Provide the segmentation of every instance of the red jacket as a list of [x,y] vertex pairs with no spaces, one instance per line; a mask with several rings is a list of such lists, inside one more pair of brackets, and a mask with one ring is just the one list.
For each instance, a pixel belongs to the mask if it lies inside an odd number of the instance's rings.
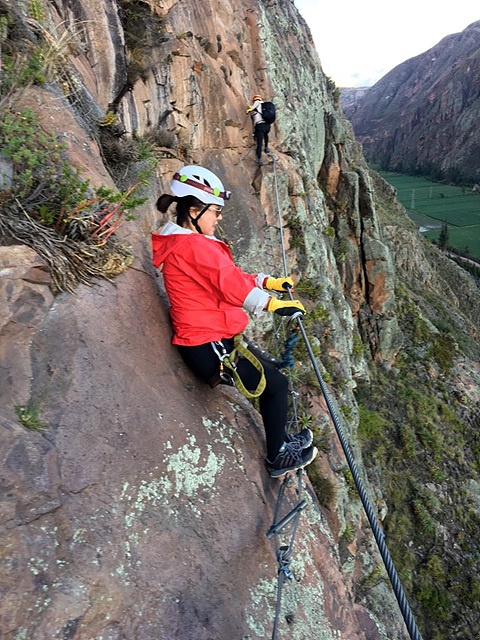
[[[233,336],[244,331],[249,321],[249,317],[242,308],[246,299],[256,286],[256,276],[244,272],[234,264],[230,250],[226,244],[216,239],[196,233],[191,233],[172,223],[167,223],[161,233],[152,233],[153,259],[154,265],[162,270],[165,286],[171,306],[170,311],[174,331],[173,344],[188,346],[195,346]],[[259,295],[253,296],[264,303],[268,298],[268,294],[257,289]]]

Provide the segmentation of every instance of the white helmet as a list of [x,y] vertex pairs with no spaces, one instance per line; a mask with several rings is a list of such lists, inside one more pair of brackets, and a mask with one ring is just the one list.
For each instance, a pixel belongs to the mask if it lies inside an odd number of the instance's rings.
[[174,195],[180,197],[191,195],[196,197],[202,202],[206,204],[216,204],[223,207],[224,201],[230,198],[231,193],[225,190],[223,185],[217,176],[207,169],[197,165],[189,165],[181,168],[174,176],[170,188]]

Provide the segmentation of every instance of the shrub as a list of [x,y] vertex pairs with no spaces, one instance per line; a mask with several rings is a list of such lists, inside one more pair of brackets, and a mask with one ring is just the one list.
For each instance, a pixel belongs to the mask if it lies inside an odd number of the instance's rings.
[[333,508],[336,497],[336,486],[332,480],[323,476],[318,468],[318,465],[309,465],[307,472],[310,480],[315,491],[316,496],[321,504],[329,508]]
[[26,406],[16,406],[16,412],[18,417],[21,424],[26,428],[33,431],[45,431],[46,425],[40,420],[39,413],[39,405],[33,402],[29,402]]
[[[13,176],[10,184],[0,192],[0,231],[7,240],[25,244],[33,248],[50,265],[52,276],[52,288],[55,292],[67,290],[71,291],[78,282],[89,283],[93,277],[110,277],[120,272],[131,263],[130,250],[113,238],[113,234],[128,216],[130,211],[143,200],[133,198],[132,193],[136,185],[124,193],[117,192],[103,186],[91,188],[88,181],[82,179],[80,171],[70,166],[65,155],[65,145],[59,142],[52,133],[44,131],[37,122],[33,112],[27,109],[20,111],[4,108],[0,113],[0,145],[3,157],[10,161]],[[113,273],[110,259],[113,253],[116,257],[116,266]],[[108,263],[108,270],[103,268]]]

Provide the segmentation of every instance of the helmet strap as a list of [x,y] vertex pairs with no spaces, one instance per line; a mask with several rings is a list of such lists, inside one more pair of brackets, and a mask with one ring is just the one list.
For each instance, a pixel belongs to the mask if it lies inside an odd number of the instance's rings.
[[194,227],[198,233],[203,234],[198,223],[199,220],[203,214],[207,211],[210,206],[210,204],[206,204],[201,210],[195,219],[189,213],[189,217]]

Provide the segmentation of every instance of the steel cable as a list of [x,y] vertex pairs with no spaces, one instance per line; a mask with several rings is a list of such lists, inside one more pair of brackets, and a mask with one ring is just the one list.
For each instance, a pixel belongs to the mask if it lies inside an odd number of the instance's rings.
[[[292,316],[291,321],[295,320],[298,325],[327,406],[358,492],[377,544],[406,626],[410,636],[411,640],[423,640],[419,631],[390,554],[385,542],[385,536],[380,526],[357,469],[356,464],[333,405],[326,385],[318,368],[314,354],[301,320],[301,312]],[[284,272],[285,277],[288,277],[281,211],[278,190],[276,167],[276,157],[270,153],[273,161],[273,168],[274,184],[280,232]],[[293,299],[292,292],[288,290],[289,298]]]

